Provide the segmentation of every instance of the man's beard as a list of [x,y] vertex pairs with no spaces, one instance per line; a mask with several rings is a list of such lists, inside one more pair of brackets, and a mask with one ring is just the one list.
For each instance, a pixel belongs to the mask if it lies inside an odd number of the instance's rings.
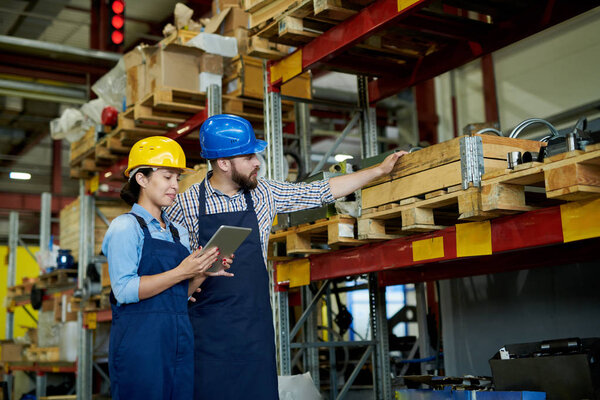
[[236,167],[232,165],[232,180],[244,191],[248,190],[252,190],[256,188],[258,183],[257,178],[252,176],[252,174],[256,173],[259,169],[254,170],[249,176],[244,176],[238,172]]

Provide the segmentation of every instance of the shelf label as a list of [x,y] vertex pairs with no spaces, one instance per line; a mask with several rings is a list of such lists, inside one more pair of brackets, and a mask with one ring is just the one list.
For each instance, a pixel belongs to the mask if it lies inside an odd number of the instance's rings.
[[565,243],[597,237],[600,237],[600,199],[589,201],[567,203],[560,206],[563,235],[563,239]]
[[490,221],[483,221],[481,222],[462,223],[456,225],[456,243],[457,257],[464,257],[486,255],[492,255],[491,225]]
[[281,79],[283,84],[298,75],[302,74],[302,49],[299,49],[287,57],[283,59],[278,63],[271,65],[271,84]]
[[419,261],[440,258],[444,258],[444,247],[443,236],[438,236],[440,237],[436,237],[423,240],[413,241],[412,244],[413,257],[413,261]]
[[422,0],[398,0],[397,5],[398,3],[398,13],[400,13],[402,12],[416,3],[420,2]]
[[297,287],[307,285],[310,283],[310,262],[308,258],[296,260],[289,262],[277,264],[277,282],[280,283],[289,282],[289,287]]

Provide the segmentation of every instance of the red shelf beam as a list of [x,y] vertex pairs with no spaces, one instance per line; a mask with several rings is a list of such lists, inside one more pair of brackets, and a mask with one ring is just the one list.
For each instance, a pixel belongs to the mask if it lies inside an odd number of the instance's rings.
[[[584,0],[575,2],[566,0],[552,0],[528,3],[524,8],[496,16],[492,7],[487,11],[491,13],[491,23],[443,18],[422,8],[433,2],[421,0],[378,0],[355,15],[332,28],[282,60],[270,64],[272,90],[276,91],[279,85],[312,68],[327,67],[346,72],[379,77],[369,82],[369,100],[373,103],[395,94],[404,89],[431,78],[499,49],[598,6],[597,0]],[[365,62],[370,57],[345,54],[348,49],[387,28],[407,29],[412,32],[423,34],[426,41],[436,36],[440,43],[440,50],[414,59],[408,59],[394,67],[378,62]],[[486,9],[486,2],[480,2],[479,7]]]
[[[413,236],[364,245],[359,247],[308,256],[311,282],[381,271],[380,278],[384,284],[408,283],[483,274],[513,269],[521,269],[557,262],[580,259],[600,258],[597,250],[600,239],[600,200],[572,203],[499,218],[481,223],[453,226],[433,233]],[[476,235],[464,235],[465,228],[476,228]],[[461,228],[461,234],[457,236],[457,226]],[[573,254],[569,249],[576,249]]]

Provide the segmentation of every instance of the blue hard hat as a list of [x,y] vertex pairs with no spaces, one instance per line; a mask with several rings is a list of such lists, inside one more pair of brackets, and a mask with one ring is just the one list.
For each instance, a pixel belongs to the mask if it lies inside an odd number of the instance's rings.
[[238,116],[227,114],[220,114],[209,118],[201,125],[199,136],[200,136],[201,156],[206,159],[214,159],[247,154],[260,153],[266,148],[267,142],[256,139],[252,126],[249,121]]

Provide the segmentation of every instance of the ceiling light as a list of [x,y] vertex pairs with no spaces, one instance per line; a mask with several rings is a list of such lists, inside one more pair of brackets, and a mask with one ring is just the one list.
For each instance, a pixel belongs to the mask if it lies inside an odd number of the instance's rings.
[[9,173],[9,177],[10,179],[21,180],[27,180],[31,179],[31,175],[30,173],[22,172],[14,172],[14,171]]
[[353,159],[354,158],[352,155],[344,154],[338,154],[334,156],[334,159],[338,162],[342,162],[345,160],[349,159]]

